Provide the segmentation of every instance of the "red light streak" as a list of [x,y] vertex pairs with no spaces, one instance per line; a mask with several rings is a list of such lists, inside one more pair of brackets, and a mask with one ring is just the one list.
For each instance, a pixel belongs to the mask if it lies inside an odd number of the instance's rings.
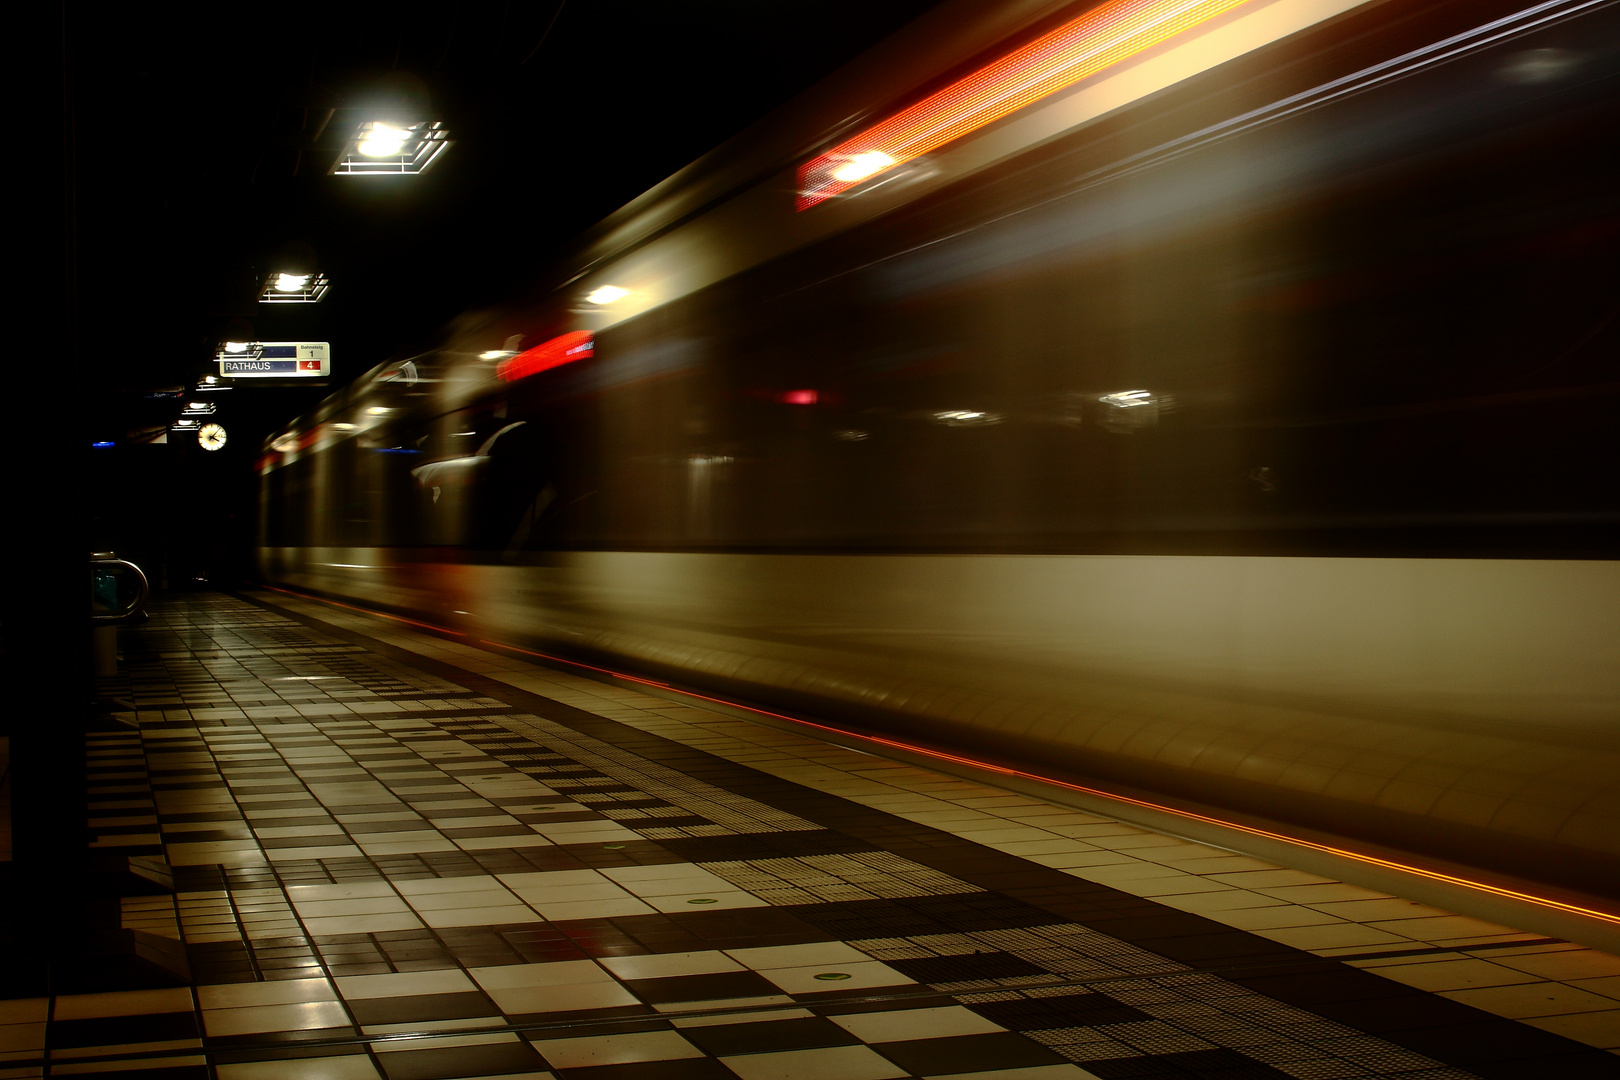
[[501,362],[497,368],[497,376],[504,381],[514,381],[566,364],[589,358],[594,355],[594,339],[589,331],[575,331],[560,335]]
[[[676,687],[665,683],[480,637],[479,644],[542,659],[554,663],[604,674],[624,681],[669,690],[684,697],[710,702],[844,738],[1067,790],[1253,836],[1499,897],[1620,925],[1620,914],[1594,909],[1343,848],[1095,788],[1028,771],[881,736],[872,736]],[[461,632],[311,595],[266,585],[273,591],[456,636],[467,636]]]
[[[1111,0],[938,91],[804,164],[799,171],[796,209],[802,211],[901,164],[932,151],[1144,51],[1180,33],[1239,6],[1249,0]],[[850,169],[860,174],[841,179],[833,174]],[[888,164],[862,165],[886,160]]]

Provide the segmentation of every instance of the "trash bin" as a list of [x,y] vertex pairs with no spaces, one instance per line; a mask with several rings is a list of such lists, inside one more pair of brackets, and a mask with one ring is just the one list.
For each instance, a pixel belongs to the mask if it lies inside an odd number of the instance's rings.
[[92,625],[92,672],[97,679],[117,674],[117,627],[146,621],[145,605],[149,596],[149,583],[138,566],[110,552],[98,552],[91,555],[90,614]]

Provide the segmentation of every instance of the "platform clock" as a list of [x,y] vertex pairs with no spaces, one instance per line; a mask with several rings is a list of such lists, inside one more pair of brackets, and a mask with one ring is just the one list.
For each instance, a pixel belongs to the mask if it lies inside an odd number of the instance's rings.
[[217,423],[209,423],[202,426],[198,432],[198,443],[204,450],[216,451],[222,448],[227,442],[227,433],[225,428]]

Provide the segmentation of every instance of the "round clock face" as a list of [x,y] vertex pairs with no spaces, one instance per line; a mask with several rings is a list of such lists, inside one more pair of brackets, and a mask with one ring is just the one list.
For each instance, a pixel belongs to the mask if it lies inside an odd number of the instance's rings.
[[227,440],[227,432],[219,423],[209,423],[200,428],[198,432],[198,443],[204,450],[214,451],[223,447]]

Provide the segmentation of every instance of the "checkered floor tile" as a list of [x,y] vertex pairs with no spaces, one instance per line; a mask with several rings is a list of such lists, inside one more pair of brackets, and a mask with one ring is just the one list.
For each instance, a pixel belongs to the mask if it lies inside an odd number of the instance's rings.
[[[547,694],[475,674],[294,604],[198,594],[161,601],[150,625],[124,633],[124,673],[106,689],[128,705],[117,726],[89,737],[92,845],[148,867],[151,886],[121,898],[123,928],[184,956],[185,985],[57,996],[19,976],[0,1005],[0,1077],[98,1071],[138,1077],[557,1078],[564,1080],[734,1080],[1248,1078],[1603,1076],[1620,1063],[1578,1018],[1620,1017],[1619,975],[1598,954],[1501,928],[1486,944],[1524,967],[1524,980],[1491,985],[1562,997],[1557,1023],[1529,1024],[1436,992],[1076,872],[1052,858],[1157,843],[1155,834],[934,776],[917,780],[959,815],[929,823],[785,779],[672,734],[694,712],[629,690],[553,673]],[[1012,822],[973,839],[947,827],[996,806],[1028,808],[1043,829]],[[1211,862],[1207,875],[1293,873],[1207,849],[1178,852]],[[1535,975],[1533,965],[1576,962],[1590,965],[1581,978]],[[1323,888],[1323,879],[1289,880],[1275,888]],[[807,748],[802,759],[836,764],[835,755]],[[1282,901],[1246,910],[1315,909]]]

